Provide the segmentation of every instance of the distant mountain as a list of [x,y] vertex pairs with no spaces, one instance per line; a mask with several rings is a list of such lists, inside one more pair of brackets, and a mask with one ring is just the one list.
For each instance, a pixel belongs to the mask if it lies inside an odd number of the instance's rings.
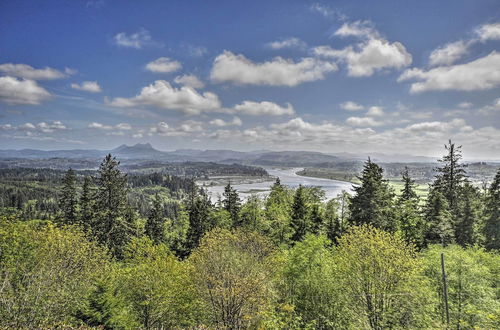
[[349,161],[365,161],[369,155],[375,162],[435,162],[436,158],[405,155],[389,155],[378,153],[364,154],[343,153],[333,154],[305,151],[277,151],[261,150],[246,152],[227,150],[207,150],[183,149],[172,151],[160,151],[148,143],[141,144],[140,143],[130,146],[124,144],[111,150],[85,150],[81,149],[69,150],[53,150],[49,151],[32,149],[14,150],[0,150],[0,158],[51,159],[55,158],[82,159],[93,160],[103,158],[106,154],[110,153],[120,159],[127,160],[142,160],[162,162],[212,162],[228,164],[237,163],[241,164],[267,166],[293,166],[328,167],[328,164]]
[[139,143],[132,146],[122,145],[110,151],[111,154],[119,158],[130,159],[162,159],[166,157],[166,153],[153,148],[151,144],[148,143],[142,144]]

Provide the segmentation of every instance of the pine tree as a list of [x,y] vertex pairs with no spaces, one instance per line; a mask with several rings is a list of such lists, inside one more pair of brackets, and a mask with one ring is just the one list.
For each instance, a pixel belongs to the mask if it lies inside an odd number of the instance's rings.
[[453,216],[456,216],[458,212],[458,198],[460,189],[463,185],[467,178],[465,169],[465,165],[460,163],[462,156],[461,150],[462,146],[456,146],[450,139],[447,145],[444,146],[448,153],[438,161],[444,165],[435,169],[439,172],[433,185],[437,189],[439,190],[446,199],[450,210]]
[[319,204],[314,204],[312,206],[310,218],[310,231],[312,234],[319,235],[322,231],[323,233],[324,225],[324,217],[321,211],[320,206]]
[[95,212],[94,208],[95,204],[94,196],[95,198],[95,193],[93,185],[92,178],[88,176],[85,176],[83,181],[82,192],[80,199],[80,209],[79,222],[82,226],[86,232],[90,230],[94,224],[94,219]]
[[70,168],[66,173],[63,179],[62,195],[59,202],[62,215],[61,223],[69,225],[76,224],[78,220],[78,204],[76,182],[76,174],[74,170]]
[[404,186],[401,192],[401,196],[399,198],[400,201],[407,201],[411,200],[418,199],[418,197],[415,191],[415,187],[416,185],[414,180],[410,177],[408,168],[406,165],[405,168],[402,174],[402,179]]
[[164,241],[164,231],[165,219],[163,215],[163,208],[160,198],[157,193],[153,201],[153,207],[151,210],[145,225],[145,233],[156,245]]
[[402,179],[404,186],[397,202],[397,208],[398,228],[407,242],[413,243],[419,247],[423,247],[423,221],[419,204],[419,198],[415,191],[415,181],[409,176],[409,172],[406,166],[402,174]]
[[455,225],[455,235],[456,243],[464,247],[473,245],[479,242],[478,235],[478,224],[480,224],[482,220],[482,207],[480,191],[467,181],[460,190],[458,205],[458,216]]
[[291,225],[293,232],[291,239],[296,242],[301,241],[309,230],[308,215],[308,211],[306,203],[305,188],[300,184],[295,193],[293,202],[292,207]]
[[94,227],[95,234],[99,242],[107,246],[115,257],[122,258],[123,249],[125,245],[135,233],[135,228],[131,226],[130,219],[127,215],[129,208],[127,200],[127,177],[118,168],[120,163],[109,153],[102,162],[98,171],[96,199],[96,223]]
[[189,228],[187,233],[186,248],[186,254],[189,254],[194,248],[198,247],[200,241],[206,232],[213,228],[212,218],[213,206],[209,197],[203,189],[199,189],[193,181],[187,208],[189,220]]
[[363,168],[362,175],[358,178],[362,184],[353,187],[355,194],[350,200],[350,222],[355,225],[369,224],[377,228],[390,231],[396,230],[396,221],[393,203],[394,193],[388,184],[387,180],[383,179],[383,169],[368,158]]
[[485,248],[492,250],[500,250],[500,167],[488,191],[487,195],[485,211],[485,224],[483,229],[485,240]]
[[223,194],[224,198],[222,202],[223,208],[230,213],[233,226],[234,227],[240,226],[239,216],[239,212],[241,208],[241,200],[236,190],[232,187],[230,181],[225,188]]
[[454,233],[452,221],[452,216],[450,212],[447,200],[440,191],[436,189],[432,189],[429,194],[426,208],[425,217],[426,221],[425,226],[424,236],[426,244],[441,244],[445,245],[454,242]]

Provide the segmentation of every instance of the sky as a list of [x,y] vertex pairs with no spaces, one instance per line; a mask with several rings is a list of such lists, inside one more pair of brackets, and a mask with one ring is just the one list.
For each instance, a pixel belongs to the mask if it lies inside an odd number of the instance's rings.
[[114,1],[108,0],[78,1],[39,1],[5,0],[0,2],[0,149],[111,149],[121,144],[150,143],[157,149],[305,150],[326,152],[375,153],[441,156],[448,138],[463,146],[464,157],[472,159],[500,159],[500,4],[499,0],[405,1],[221,1]]

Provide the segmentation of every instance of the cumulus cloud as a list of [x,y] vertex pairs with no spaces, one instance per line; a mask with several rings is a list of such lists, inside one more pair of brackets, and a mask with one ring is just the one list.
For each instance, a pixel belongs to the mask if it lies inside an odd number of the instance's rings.
[[485,90],[494,88],[500,85],[500,53],[493,51],[488,55],[468,63],[434,68],[427,71],[421,69],[415,68],[407,70],[400,75],[397,81],[416,80],[420,81],[411,84],[410,93],[418,93],[435,90],[459,90],[464,91]]
[[37,105],[51,97],[50,93],[42,87],[38,85],[36,81],[24,79],[18,79],[14,77],[7,76],[3,77],[0,77],[0,100],[8,104],[16,104]]
[[217,95],[209,92],[199,94],[194,88],[187,86],[176,88],[170,85],[170,83],[164,80],[157,80],[152,84],[143,88],[137,96],[129,98],[118,97],[109,102],[110,106],[121,107],[152,106],[163,109],[180,111],[186,114],[197,114],[207,110],[212,110],[220,108],[220,102]]
[[459,108],[466,109],[470,108],[474,105],[472,103],[468,102],[462,102],[457,105]]
[[234,106],[230,112],[241,114],[250,115],[267,115],[274,116],[287,115],[291,115],[295,114],[293,107],[290,103],[286,103],[286,107],[281,106],[275,103],[266,101],[259,102],[247,101],[243,101],[242,103]]
[[174,81],[175,83],[187,86],[198,89],[203,88],[204,88],[204,84],[199,78],[194,75],[181,75],[183,76],[179,76],[175,77]]
[[347,101],[342,103],[341,102],[340,106],[342,109],[350,111],[357,111],[365,109],[363,108],[365,107],[352,101]]
[[67,127],[60,121],[53,121],[51,122],[41,122],[34,124],[29,122],[16,126],[9,124],[1,125],[0,130],[9,131],[13,130],[20,131],[29,132],[48,133],[52,133],[56,131],[60,131],[67,130]]
[[490,115],[495,114],[498,112],[500,112],[500,98],[498,98],[494,100],[492,104],[486,106],[480,109],[479,112],[484,115]]
[[454,129],[458,128],[461,130],[468,130],[470,126],[466,125],[465,120],[456,118],[449,122],[434,121],[430,122],[424,122],[408,125],[404,130],[411,132],[426,132],[430,133],[441,132],[448,132]]
[[343,24],[333,35],[343,37],[353,36],[363,40],[355,46],[351,45],[343,49],[334,49],[329,46],[320,46],[313,49],[314,54],[323,57],[336,59],[346,63],[348,71],[348,75],[353,77],[370,76],[377,71],[385,69],[400,69],[412,64],[412,56],[406,50],[403,44],[399,42],[390,42],[380,36],[378,32],[372,27],[371,23],[358,21],[356,22]]
[[194,133],[201,132],[203,129],[201,122],[192,120],[182,122],[179,126],[175,127],[170,126],[165,122],[160,122],[150,127],[149,134],[156,134],[162,136],[185,136]]
[[384,112],[382,107],[376,106],[371,106],[366,114],[368,116],[376,117],[380,117],[384,115]]
[[127,123],[120,123],[113,126],[114,125],[106,125],[101,123],[95,122],[90,122],[87,127],[91,129],[95,129],[109,131],[114,130],[123,131],[127,131],[132,129],[131,125]]
[[494,23],[490,24],[485,24],[476,29],[475,31],[481,41],[494,40],[500,40],[500,23]]
[[74,83],[71,84],[71,88],[83,91],[85,91],[93,93],[98,93],[102,91],[101,88],[97,82],[98,81],[84,81],[80,84]]
[[240,118],[238,117],[234,117],[232,121],[226,121],[222,119],[215,119],[210,121],[209,124],[215,126],[219,127],[234,126],[241,126],[242,124],[242,122]]
[[5,63],[0,65],[0,71],[9,76],[17,77],[32,80],[51,80],[64,78],[69,75],[74,73],[74,71],[70,69],[66,69],[64,73],[58,70],[48,67],[41,69],[36,69],[31,66],[26,64],[21,64]]
[[335,31],[334,36],[347,37],[354,36],[352,37],[370,38],[368,39],[377,38],[381,38],[378,32],[370,21],[356,21],[354,22],[347,22],[342,25],[339,29]]
[[295,37],[290,37],[292,38],[288,38],[268,43],[267,46],[272,49],[279,50],[279,49],[294,48],[304,48],[308,45],[305,42],[300,39]]
[[155,73],[168,73],[177,71],[181,69],[182,67],[181,63],[177,61],[171,59],[167,57],[161,57],[149,63],[145,66],[147,70]]
[[318,3],[314,3],[309,6],[309,10],[312,12],[317,13],[329,19],[337,19],[343,21],[347,19],[347,17],[343,14],[336,10],[335,10],[328,6],[323,4]]
[[363,127],[372,127],[379,126],[383,125],[383,122],[375,120],[374,118],[370,117],[350,117],[346,119],[346,123],[352,126]]
[[116,45],[123,47],[131,48],[140,49],[149,44],[152,43],[152,38],[148,30],[142,29],[135,33],[131,34],[127,34],[123,32],[116,34],[113,39]]
[[459,59],[463,57],[468,52],[471,42],[466,42],[461,40],[455,42],[449,43],[436,49],[430,54],[429,59],[429,63],[431,66],[444,65],[449,65],[455,62]]
[[328,62],[313,58],[303,58],[297,62],[279,57],[274,58],[273,60],[260,63],[255,63],[248,59],[242,55],[236,55],[229,51],[225,51],[215,58],[211,72],[211,80],[217,83],[230,82],[238,84],[281,86],[295,86],[302,83],[324,79],[326,73],[336,71],[337,67],[335,63]]

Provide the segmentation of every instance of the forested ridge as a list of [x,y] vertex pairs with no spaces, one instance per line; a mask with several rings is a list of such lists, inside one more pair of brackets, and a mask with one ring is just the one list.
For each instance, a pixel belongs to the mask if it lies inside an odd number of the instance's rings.
[[[0,328],[205,329],[438,329],[500,329],[500,168],[490,184],[478,187],[468,179],[461,148],[449,140],[425,201],[415,191],[415,182],[407,169],[401,173],[402,191],[397,195],[384,176],[384,169],[368,158],[351,193],[344,192],[336,198],[325,201],[324,192],[315,187],[288,188],[277,179],[266,199],[253,195],[244,202],[229,182],[217,204],[212,203],[207,193],[191,179],[156,172],[129,174],[122,172],[119,161],[111,155],[106,156],[97,171],[14,169],[0,169]],[[445,259],[446,282],[442,279],[441,252]]]

